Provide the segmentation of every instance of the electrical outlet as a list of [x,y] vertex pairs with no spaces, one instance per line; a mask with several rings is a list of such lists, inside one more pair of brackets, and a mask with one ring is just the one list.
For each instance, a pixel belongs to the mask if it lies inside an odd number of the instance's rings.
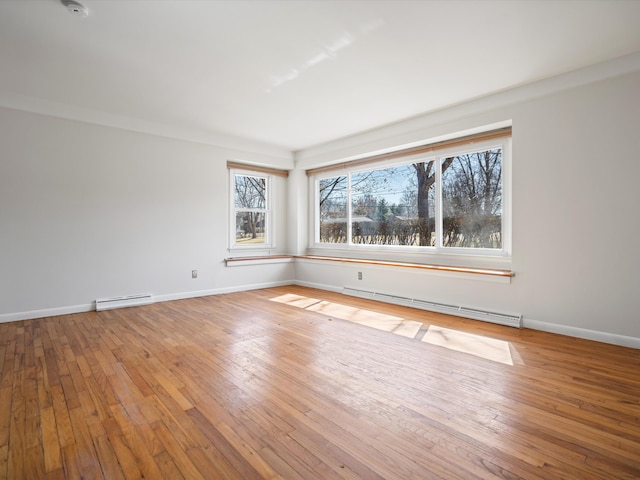
[[362,272],[358,272],[358,280],[362,280],[363,278]]
[[192,270],[192,278],[194,279],[198,277],[198,271],[196,270]]

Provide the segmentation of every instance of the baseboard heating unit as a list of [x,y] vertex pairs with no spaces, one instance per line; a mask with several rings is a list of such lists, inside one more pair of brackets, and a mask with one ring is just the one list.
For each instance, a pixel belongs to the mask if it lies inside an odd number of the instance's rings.
[[110,298],[96,299],[96,311],[100,311],[127,307],[144,305],[153,303],[153,297],[149,294],[138,294],[140,295],[135,295],[115,297]]
[[398,296],[375,292],[362,290],[349,287],[343,287],[343,294],[357,297],[371,299],[384,302],[421,309],[434,312],[452,315],[499,324],[517,328],[521,328],[522,324],[522,315],[518,315],[489,311],[478,309],[446,304],[413,298]]

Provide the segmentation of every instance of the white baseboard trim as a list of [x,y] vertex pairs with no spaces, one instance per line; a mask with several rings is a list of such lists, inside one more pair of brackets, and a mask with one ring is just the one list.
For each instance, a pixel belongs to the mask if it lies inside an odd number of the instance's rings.
[[295,283],[292,279],[287,281],[269,282],[258,284],[245,285],[215,289],[178,293],[154,296],[154,299],[158,302],[170,301],[208,296],[245,291],[291,285]]
[[[523,318],[522,322],[522,327],[552,333],[564,335],[572,337],[601,342],[626,347],[640,349],[640,338],[633,337],[597,331],[562,325]],[[295,281],[294,284],[297,285],[340,293],[342,293],[342,289],[334,286],[302,281]]]
[[[640,338],[632,337],[616,334],[545,322],[531,319],[523,318],[522,327],[542,331],[626,347],[640,349]],[[296,280],[281,281],[238,286],[196,291],[184,292],[154,296],[155,302],[162,302],[245,291],[291,285],[296,285],[323,290],[341,293],[343,289],[335,286]],[[0,323],[71,314],[95,311],[95,301],[87,304],[2,314],[0,314]]]
[[616,334],[556,324],[524,318],[523,319],[523,327],[546,332],[559,334],[577,338],[591,340],[621,346],[640,349],[640,338],[632,337]]
[[0,323],[25,320],[70,314],[87,312],[95,310],[95,302],[92,303],[72,306],[58,307],[46,309],[28,311],[2,314],[0,314]]
[[[154,302],[161,302],[191,298],[259,289],[281,286],[291,285],[295,283],[292,279],[287,281],[269,282],[260,284],[244,285],[240,286],[206,290],[160,295],[154,295]],[[0,314],[0,323],[41,318],[94,311],[96,310],[96,306],[95,301],[89,304],[85,304],[72,306],[58,307],[37,310]]]
[[291,283],[295,285],[301,286],[323,290],[340,293],[342,292],[342,288],[331,285],[320,284],[312,282],[300,281],[297,280]]

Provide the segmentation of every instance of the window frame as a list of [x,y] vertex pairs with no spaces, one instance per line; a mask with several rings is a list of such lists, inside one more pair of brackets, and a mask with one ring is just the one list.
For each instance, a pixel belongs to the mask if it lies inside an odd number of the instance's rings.
[[[230,207],[229,220],[229,251],[256,251],[273,250],[275,247],[275,235],[274,226],[275,226],[273,206],[273,174],[267,172],[263,170],[253,170],[250,168],[243,168],[229,167],[229,202]],[[265,180],[265,207],[261,209],[243,208],[236,207],[235,200],[236,176],[260,178]],[[236,235],[237,229],[236,221],[238,213],[242,212],[253,212],[264,213],[265,217],[264,226],[264,243],[256,244],[238,244]]]
[[[510,267],[512,252],[512,189],[511,180],[512,158],[512,139],[511,134],[463,144],[444,145],[440,148],[436,147],[423,153],[400,155],[394,154],[391,159],[374,159],[370,161],[355,160],[352,164],[346,162],[338,168],[325,170],[309,174],[309,180],[312,222],[310,224],[309,248],[314,250],[339,252],[346,256],[370,255],[369,256],[417,260],[423,263],[438,263],[450,265],[485,265]],[[436,195],[435,214],[436,246],[380,245],[352,244],[352,221],[347,221],[347,243],[320,243],[320,229],[319,186],[321,180],[341,176],[347,176],[347,218],[352,219],[351,175],[358,173],[431,160],[436,162]],[[489,248],[454,247],[442,246],[442,158],[490,150],[501,147],[502,151],[501,181],[502,195],[501,235],[502,249]]]

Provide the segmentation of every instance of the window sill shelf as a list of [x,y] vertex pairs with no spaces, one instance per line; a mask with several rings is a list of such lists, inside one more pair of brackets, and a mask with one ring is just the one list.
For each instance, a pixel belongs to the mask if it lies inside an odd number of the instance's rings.
[[231,267],[264,264],[287,263],[293,262],[296,258],[292,255],[271,255],[267,256],[258,256],[236,257],[225,258],[226,266]]
[[382,266],[386,266],[408,268],[446,272],[493,276],[507,278],[515,277],[515,272],[509,270],[505,270],[481,268],[475,268],[452,266],[444,266],[438,265],[388,261],[334,257],[310,255],[295,256],[302,259],[328,261],[346,263]]
[[417,269],[433,271],[479,275],[504,278],[510,279],[515,276],[515,272],[508,270],[451,266],[447,266],[401,262],[349,258],[311,255],[272,255],[270,256],[238,257],[226,258],[225,262],[227,266],[233,266],[292,262],[297,259],[367,265],[396,267]]

